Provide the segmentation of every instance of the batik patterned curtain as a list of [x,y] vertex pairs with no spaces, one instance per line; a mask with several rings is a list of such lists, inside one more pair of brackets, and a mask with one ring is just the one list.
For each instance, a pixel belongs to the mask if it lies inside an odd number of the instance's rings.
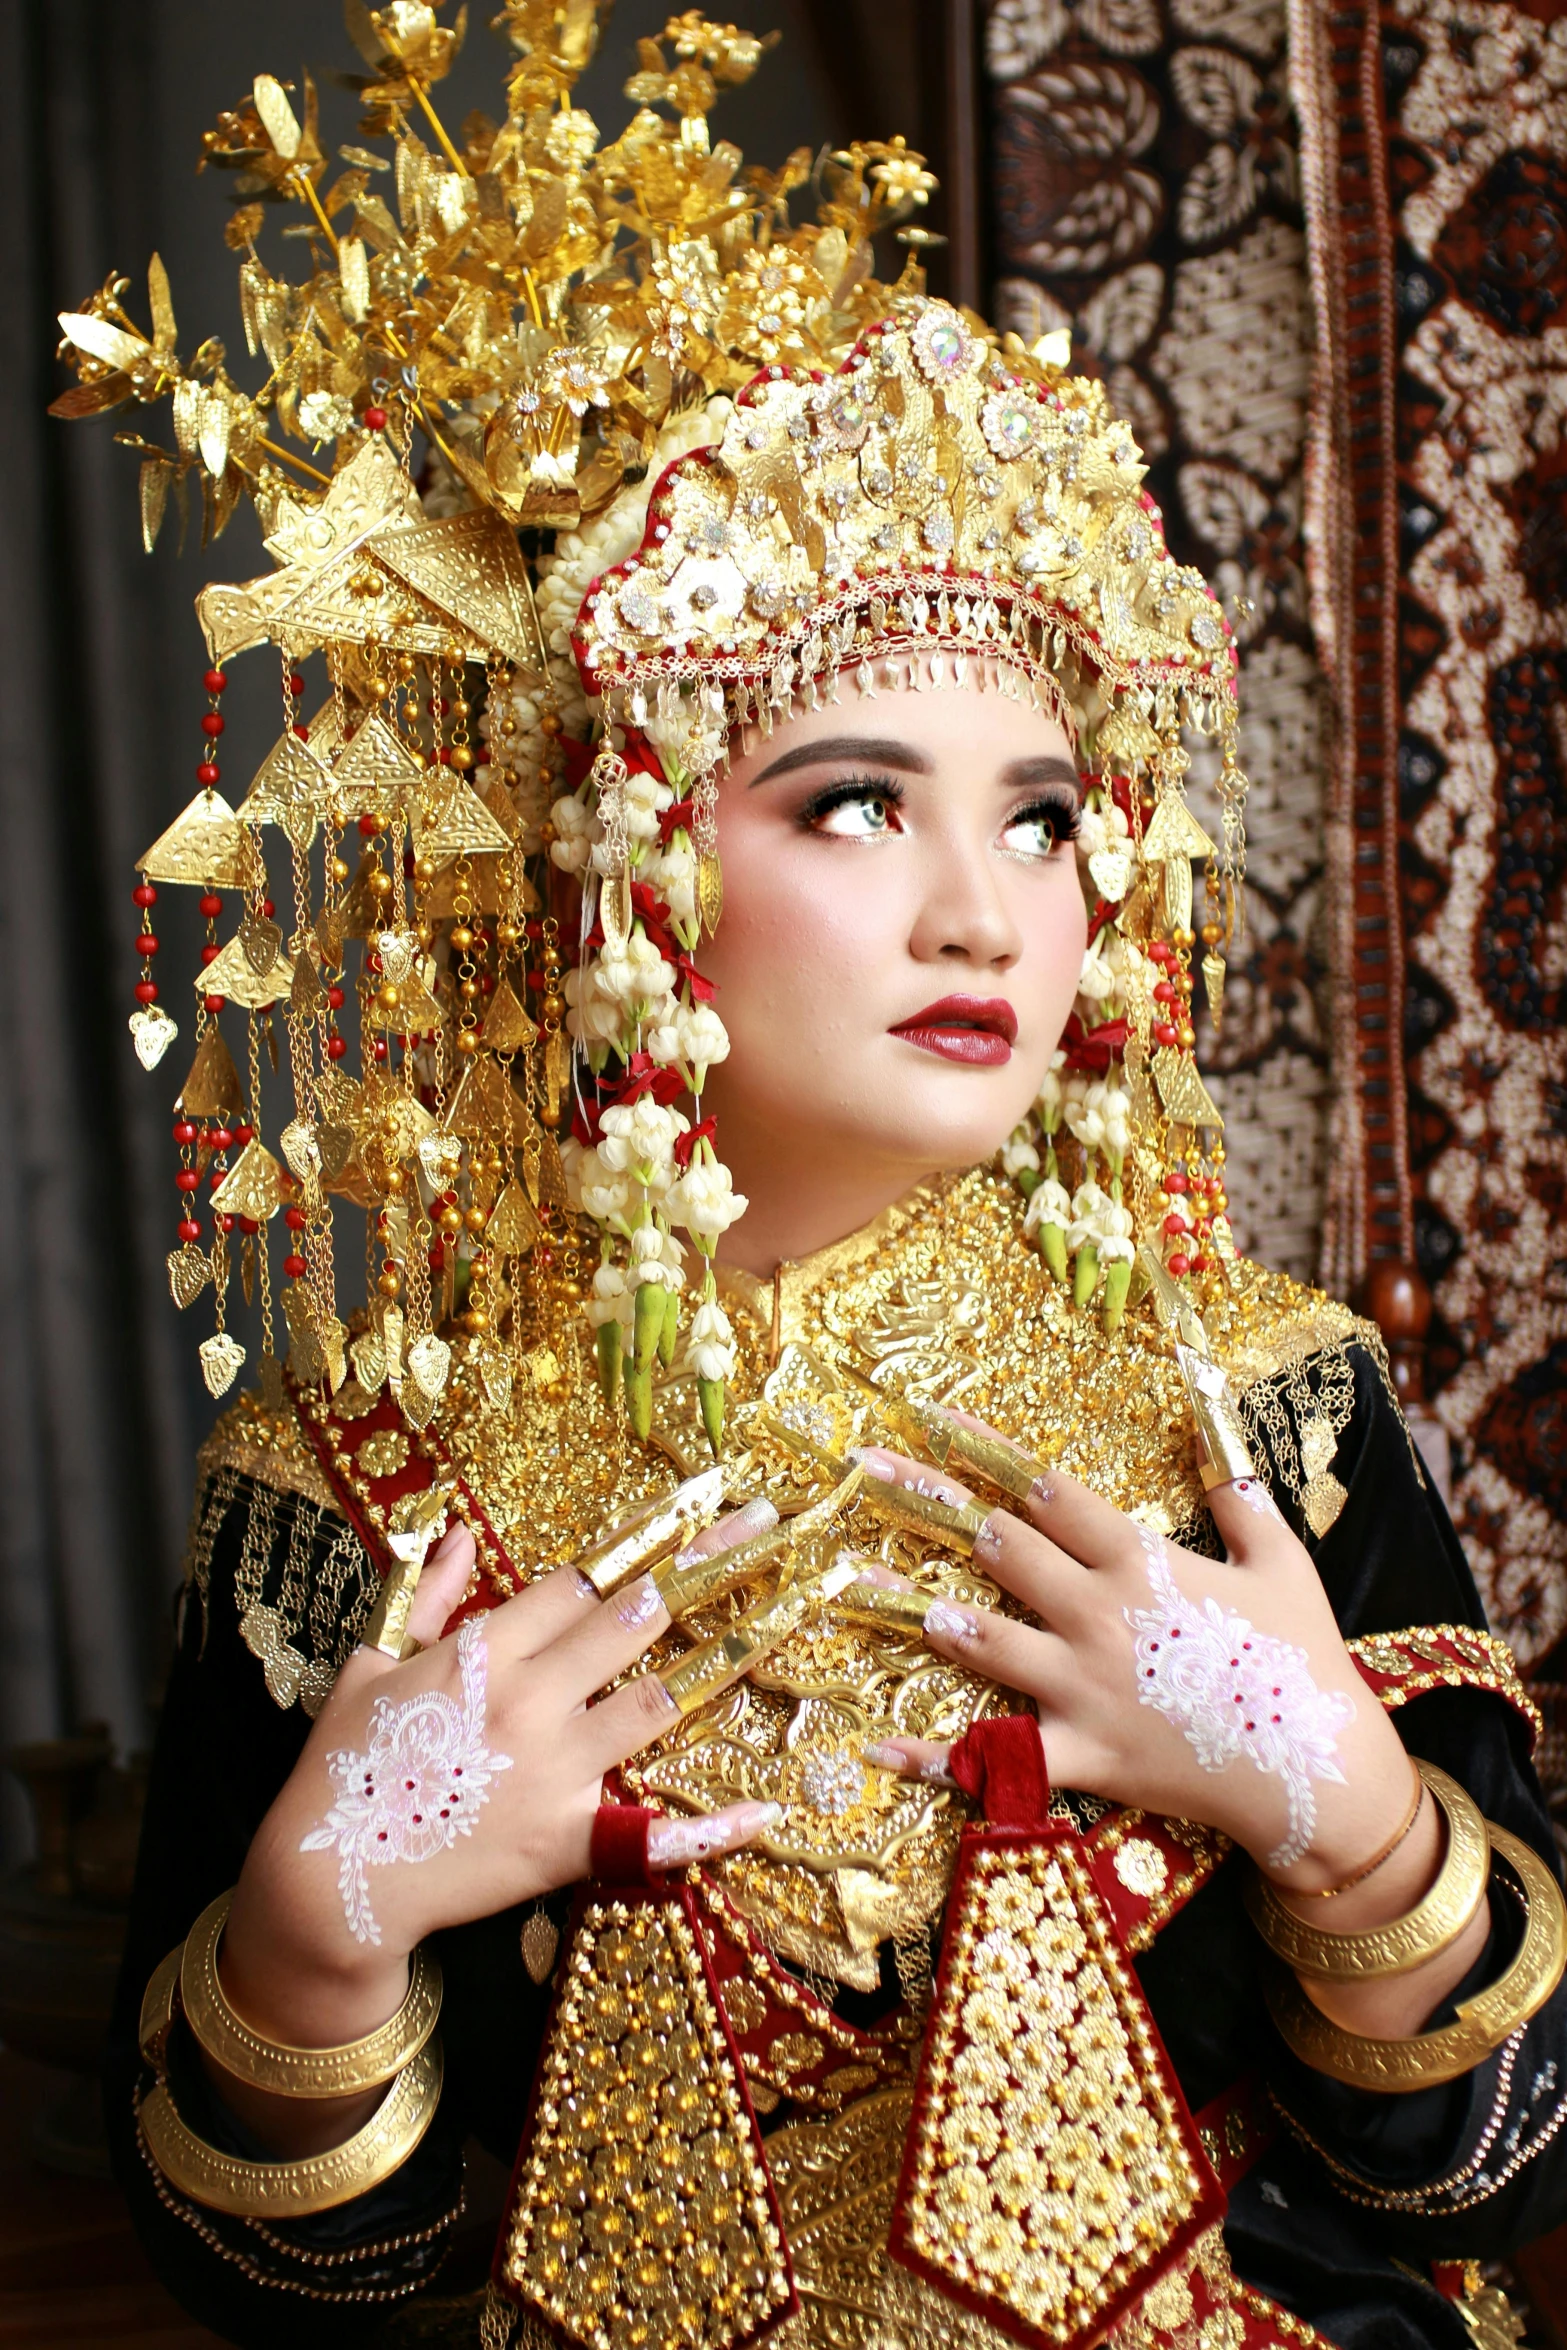
[[1417,1263],[1435,1292],[1427,1378],[1452,1446],[1454,1509],[1495,1622],[1538,1665],[1567,1631],[1567,1044],[1563,1031],[1567,824],[1567,20],[1557,0],[1382,0],[990,0],[986,21],[995,300],[1003,323],[1028,337],[1062,324],[1140,434],[1175,552],[1204,566],[1229,601],[1241,645],[1252,929],[1235,965],[1222,1033],[1202,1042],[1229,1125],[1234,1217],[1247,1248],[1348,1295],[1380,1261]]
[[1000,323],[1030,340],[1052,326],[1070,326],[1077,361],[1103,372],[1112,401],[1137,430],[1175,554],[1204,568],[1224,597],[1241,643],[1245,765],[1253,786],[1248,809],[1250,930],[1231,963],[1220,1035],[1202,1038],[1203,1063],[1228,1119],[1229,1192],[1242,1245],[1269,1262],[1306,1276],[1318,1265],[1326,1133],[1327,1053],[1320,1004],[1325,695],[1308,622],[1301,539],[1302,481],[1310,374],[1311,300],[1287,82],[1284,0],[995,0],[984,29],[993,118],[996,299]]

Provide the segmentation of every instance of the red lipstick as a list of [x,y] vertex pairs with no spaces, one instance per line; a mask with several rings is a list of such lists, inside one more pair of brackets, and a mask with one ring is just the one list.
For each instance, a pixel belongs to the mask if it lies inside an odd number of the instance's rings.
[[947,1060],[973,1066],[993,1067],[1007,1064],[1017,1032],[1017,1015],[1005,998],[984,999],[956,993],[932,1003],[892,1029],[889,1033]]

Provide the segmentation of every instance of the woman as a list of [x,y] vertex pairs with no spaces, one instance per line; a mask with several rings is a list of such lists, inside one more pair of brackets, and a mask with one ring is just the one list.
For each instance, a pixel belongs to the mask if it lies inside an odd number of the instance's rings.
[[[1239,847],[1229,639],[1203,584],[1169,562],[1132,443],[1093,387],[904,286],[823,277],[841,223],[769,242],[633,245],[641,344],[564,307],[583,258],[564,247],[510,408],[436,372],[362,408],[332,493],[270,512],[281,574],[204,600],[214,657],[271,633],[295,660],[325,641],[335,700],[270,762],[248,815],[284,823],[301,863],[328,826],[327,909],[297,908],[285,982],[239,826],[205,851],[252,900],[223,985],[256,1015],[288,988],[297,1103],[270,1206],[224,1081],[212,974],[180,1148],[240,1153],[170,1266],[216,1282],[286,1202],[290,1380],[273,1363],[209,1445],[182,1636],[154,1770],[110,2094],[123,2176],[154,2261],[194,2313],[234,2341],[975,2343],[1460,2343],[1497,2312],[1463,2262],[1496,2256],[1559,2219],[1563,1922],[1520,1690],[1389,1394],[1375,1338],[1335,1305],[1234,1258],[1213,1107],[1193,1066],[1191,857],[1210,861],[1204,975],[1217,1004]],[[538,561],[545,644],[506,677],[496,610],[516,581],[515,541],[480,514],[469,571],[437,576],[396,454],[416,416],[473,498],[533,521],[569,429],[540,433],[535,383],[579,419],[658,384],[671,414],[624,487]],[[522,235],[552,168],[576,204],[647,169],[538,111],[522,70],[488,176],[528,167],[531,211],[432,191],[403,157],[404,226],[435,278],[471,234]],[[483,2310],[432,2299],[470,2133],[516,2167]],[[370,1312],[347,1330],[330,1309],[330,1192],[371,1207],[381,1262]],[[343,1077],[343,940],[367,939],[364,1078]],[[1218,739],[1222,846],[1184,807],[1191,730]],[[461,659],[488,654],[486,800],[473,798]],[[640,132],[712,196],[689,83],[669,82],[685,127]],[[790,302],[837,365],[753,364]],[[412,330],[406,261],[340,299]],[[840,160],[905,203],[923,175],[901,145]],[[559,1159],[562,1018],[576,1049],[574,1137]],[[740,71],[738,35],[686,26],[711,68]],[[651,363],[672,333],[704,406]],[[351,892],[341,833],[356,813],[370,846]],[[576,462],[613,459],[599,416]]]

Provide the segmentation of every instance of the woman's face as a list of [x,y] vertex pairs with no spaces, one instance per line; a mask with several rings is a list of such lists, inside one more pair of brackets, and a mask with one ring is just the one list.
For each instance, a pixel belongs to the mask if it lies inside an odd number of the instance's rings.
[[1085,945],[1086,913],[1073,858],[1079,784],[1067,737],[1057,723],[988,689],[861,693],[777,727],[768,739],[748,731],[721,788],[718,834],[724,881],[724,916],[699,961],[716,983],[732,1054],[710,1072],[704,1106],[719,1114],[721,1149],[743,1187],[780,1147],[796,1158],[803,1146],[907,1176],[969,1165],[991,1154],[1030,1107],[1072,1006]]

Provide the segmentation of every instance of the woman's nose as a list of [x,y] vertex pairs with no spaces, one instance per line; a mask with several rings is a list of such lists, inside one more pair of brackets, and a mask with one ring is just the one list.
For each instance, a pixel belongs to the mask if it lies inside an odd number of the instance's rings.
[[1010,969],[1023,950],[1023,938],[1001,891],[987,844],[977,853],[967,845],[948,840],[934,847],[928,861],[924,892],[911,934],[911,950],[917,960],[965,962],[977,968]]

